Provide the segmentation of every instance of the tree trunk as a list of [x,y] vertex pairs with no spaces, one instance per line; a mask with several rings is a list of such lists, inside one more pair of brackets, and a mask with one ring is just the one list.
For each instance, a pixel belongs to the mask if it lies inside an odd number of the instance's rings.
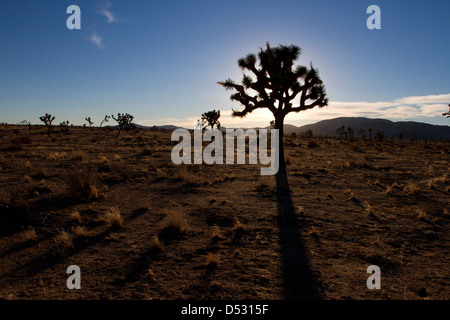
[[279,153],[279,164],[280,168],[285,168],[286,166],[285,162],[284,149],[284,116],[279,116],[275,118],[275,129],[279,129],[279,149],[278,147]]

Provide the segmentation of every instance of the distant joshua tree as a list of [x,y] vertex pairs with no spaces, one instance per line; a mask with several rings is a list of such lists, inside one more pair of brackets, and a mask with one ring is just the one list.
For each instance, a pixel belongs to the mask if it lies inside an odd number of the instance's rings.
[[19,123],[22,125],[28,125],[28,127],[31,131],[31,122],[26,120],[24,120]]
[[372,133],[373,129],[371,128],[368,129],[369,133],[369,141],[371,144],[372,140]]
[[111,117],[117,122],[119,126],[119,130],[116,136],[116,138],[118,138],[120,134],[122,129],[125,129],[127,133],[130,128],[134,128],[136,127],[132,122],[134,118],[135,117],[127,113],[121,114],[122,113],[118,113],[117,118],[112,115]]
[[450,103],[449,105],[449,112],[441,114],[444,115],[442,116],[449,118],[450,116]]
[[67,120],[65,121],[60,123],[60,126],[66,127],[69,126],[69,121]]
[[52,134],[51,133],[51,129],[52,123],[55,119],[55,116],[53,116],[50,114],[46,113],[45,115],[40,117],[40,119],[43,123],[44,122],[47,127],[48,131],[48,135]]
[[347,136],[347,132],[345,128],[345,126],[342,126],[336,129],[336,132],[342,139],[345,135],[345,137]]
[[270,125],[271,129],[275,129],[275,120],[271,120],[270,123]]
[[85,117],[85,121],[87,121],[89,125],[89,127],[92,127],[93,123],[94,124],[93,120],[92,122],[90,117]]
[[348,127],[348,134],[351,141],[353,139],[354,129],[350,127]]
[[366,136],[365,131],[364,129],[360,129],[358,133],[359,133],[362,138],[365,143],[366,141]]
[[381,142],[382,141],[385,139],[384,132],[382,131],[377,130],[374,137],[376,140]]
[[216,111],[215,110],[207,112],[206,112],[202,114],[202,121],[205,125],[207,123],[211,128],[212,130],[214,127],[215,124],[217,128],[220,129],[220,122],[218,121],[220,117],[220,110]]
[[[236,91],[230,96],[231,100],[240,102],[245,108],[241,111],[233,110],[232,117],[243,117],[257,109],[266,108],[273,114],[275,122],[275,129],[279,129],[279,159],[280,167],[285,167],[284,150],[284,122],[286,115],[292,112],[298,112],[317,107],[325,107],[328,103],[324,87],[317,70],[312,67],[308,68],[304,66],[294,66],[294,62],[298,59],[301,53],[301,49],[294,45],[287,46],[281,45],[272,49],[268,42],[265,49],[261,48],[258,55],[250,54],[238,60],[238,64],[241,69],[253,73],[254,77],[244,74],[241,85],[230,79],[218,83],[226,89]],[[294,98],[297,106],[293,106]]]
[[105,115],[105,118],[101,121],[100,126],[101,128],[103,124],[105,122],[109,122],[110,117],[111,118],[109,115]]

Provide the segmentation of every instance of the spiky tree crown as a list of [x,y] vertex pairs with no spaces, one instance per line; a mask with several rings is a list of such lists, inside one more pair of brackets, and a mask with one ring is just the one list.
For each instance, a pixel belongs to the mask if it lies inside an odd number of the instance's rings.
[[[238,60],[238,64],[243,72],[248,71],[252,72],[256,78],[243,74],[242,84],[236,84],[233,80],[229,79],[218,83],[228,90],[234,90],[237,92],[231,95],[231,100],[238,101],[244,106],[244,110],[240,111],[233,110],[233,116],[238,117],[243,117],[258,108],[267,108],[273,113],[275,117],[282,117],[291,112],[297,112],[316,107],[323,107],[328,104],[325,89],[316,69],[311,64],[309,68],[302,66],[294,66],[294,62],[300,57],[301,49],[295,45],[287,46],[280,45],[279,47],[271,48],[267,42],[266,49],[261,48],[257,57],[255,54],[250,54],[245,57]],[[301,96],[294,107],[292,103],[297,96]],[[257,65],[259,59],[259,67]]]

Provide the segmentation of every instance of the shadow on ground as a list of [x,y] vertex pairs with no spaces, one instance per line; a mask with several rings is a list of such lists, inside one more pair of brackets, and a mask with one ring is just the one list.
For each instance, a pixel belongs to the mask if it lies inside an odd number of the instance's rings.
[[295,208],[293,204],[285,166],[280,168],[276,176],[276,181],[278,208],[278,217],[280,246],[282,262],[283,292],[283,297],[288,300],[305,299],[320,299],[324,298],[324,294],[312,273],[309,262],[309,258],[301,236],[301,226],[295,212]]

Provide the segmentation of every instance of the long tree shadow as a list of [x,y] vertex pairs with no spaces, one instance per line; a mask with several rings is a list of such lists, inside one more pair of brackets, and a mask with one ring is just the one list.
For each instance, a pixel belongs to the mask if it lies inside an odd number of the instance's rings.
[[301,225],[297,218],[292,200],[290,188],[288,182],[286,168],[281,165],[276,176],[276,181],[278,208],[279,237],[282,262],[282,271],[284,291],[283,292],[284,299],[290,300],[303,299],[320,299],[324,298],[324,294],[320,289],[312,273],[309,262],[309,258],[301,236]]

